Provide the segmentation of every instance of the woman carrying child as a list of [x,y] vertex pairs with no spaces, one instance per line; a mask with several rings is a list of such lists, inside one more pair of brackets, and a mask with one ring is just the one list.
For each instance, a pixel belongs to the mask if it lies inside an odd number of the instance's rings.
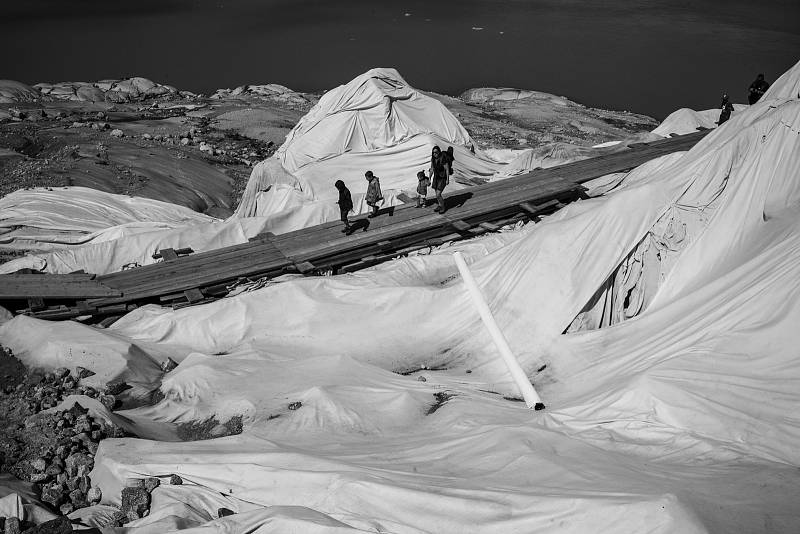
[[434,146],[432,150],[430,170],[430,175],[432,182],[432,186],[435,191],[438,205],[434,212],[444,213],[446,209],[442,194],[443,190],[449,182],[449,162],[447,158],[441,151],[440,146]]

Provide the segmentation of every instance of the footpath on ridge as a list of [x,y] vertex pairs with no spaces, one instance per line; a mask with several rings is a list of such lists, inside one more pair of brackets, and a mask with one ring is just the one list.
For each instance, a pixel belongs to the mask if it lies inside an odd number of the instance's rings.
[[20,274],[0,275],[0,307],[44,319],[62,320],[83,316],[118,316],[146,303],[168,304],[177,307],[205,302],[226,295],[230,284],[244,278],[276,277],[288,273],[315,274],[325,272],[337,273],[358,270],[412,251],[497,230],[500,226],[522,220],[533,220],[585,195],[582,183],[612,173],[630,170],[650,160],[670,153],[689,150],[709,131],[628,146],[627,150],[546,169],[537,170],[504,180],[462,189],[445,196],[447,208],[446,214],[434,213],[431,207],[417,210],[412,203],[381,210],[376,218],[360,217],[354,220],[355,231],[349,235],[341,234],[342,222],[331,222],[279,235],[263,234],[246,243],[195,254],[179,255],[185,251],[168,249],[160,251],[163,262],[100,276],[84,273],[60,275],[42,274]]

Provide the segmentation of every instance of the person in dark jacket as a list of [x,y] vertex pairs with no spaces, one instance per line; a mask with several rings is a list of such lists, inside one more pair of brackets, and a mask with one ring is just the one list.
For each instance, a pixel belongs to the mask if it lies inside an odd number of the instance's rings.
[[351,231],[351,228],[348,217],[349,212],[353,209],[353,204],[350,192],[342,180],[336,180],[335,185],[339,192],[339,199],[337,203],[339,206],[341,219],[345,227],[342,232],[347,233]]
[[748,100],[750,105],[755,104],[763,95],[768,89],[770,84],[764,80],[764,74],[758,74],[757,78],[753,82],[749,87],[749,91]]
[[449,181],[449,170],[447,158],[438,146],[434,146],[432,150],[430,170],[430,175],[433,188],[436,194],[437,202],[437,207],[434,211],[441,213],[446,212],[445,204],[442,193]]
[[720,107],[721,111],[717,124],[720,125],[727,121],[730,117],[731,113],[734,109],[732,104],[730,103],[729,98],[727,94],[723,94],[721,103]]

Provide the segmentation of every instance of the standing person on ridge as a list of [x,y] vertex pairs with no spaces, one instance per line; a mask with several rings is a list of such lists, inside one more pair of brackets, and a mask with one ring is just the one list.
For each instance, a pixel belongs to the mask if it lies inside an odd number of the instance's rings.
[[729,98],[727,94],[723,94],[722,99],[720,106],[721,111],[717,124],[720,125],[727,121],[730,117],[731,113],[734,109],[732,104],[730,103]]
[[763,95],[766,92],[770,85],[764,78],[764,74],[758,74],[757,78],[751,84],[749,88],[748,102],[751,105],[755,104]]
[[351,228],[348,217],[349,212],[353,209],[353,204],[350,192],[342,180],[336,180],[335,185],[339,192],[339,199],[337,203],[339,206],[341,219],[345,226],[342,232],[347,233],[351,232]]
[[434,146],[432,150],[430,171],[430,175],[432,182],[432,186],[436,194],[438,207],[433,210],[442,214],[446,211],[445,203],[442,196],[442,193],[449,181],[448,163],[447,158],[441,151],[438,146]]
[[367,217],[372,218],[376,216],[378,212],[378,201],[383,200],[382,191],[381,193],[379,178],[372,173],[372,171],[366,171],[365,177],[369,183],[366,193],[365,199],[367,204],[372,208],[372,212]]

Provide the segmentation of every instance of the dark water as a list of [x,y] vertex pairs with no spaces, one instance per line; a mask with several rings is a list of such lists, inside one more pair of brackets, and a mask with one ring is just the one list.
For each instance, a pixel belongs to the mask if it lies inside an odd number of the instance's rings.
[[301,91],[317,91],[333,87],[374,66],[396,67],[413,86],[455,95],[470,87],[505,86],[539,90],[562,95],[591,106],[636,111],[661,118],[681,106],[702,109],[717,106],[721,92],[728,91],[736,102],[746,102],[746,88],[759,71],[772,81],[800,59],[800,1],[668,0],[437,0],[377,1],[195,0],[0,0],[0,77],[27,82],[100,79],[139,75],[201,93],[248,83],[279,83]]

